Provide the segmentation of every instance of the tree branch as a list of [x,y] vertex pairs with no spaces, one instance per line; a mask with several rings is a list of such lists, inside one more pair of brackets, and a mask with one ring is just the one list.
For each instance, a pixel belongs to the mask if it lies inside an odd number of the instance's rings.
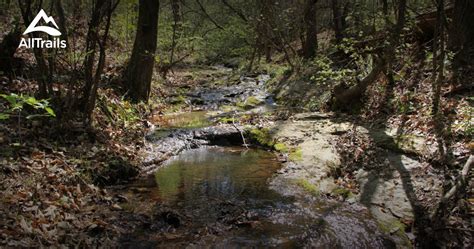
[[204,7],[201,3],[200,0],[196,0],[196,1],[204,15],[218,28],[222,30],[224,30],[224,28],[220,25],[209,15]]

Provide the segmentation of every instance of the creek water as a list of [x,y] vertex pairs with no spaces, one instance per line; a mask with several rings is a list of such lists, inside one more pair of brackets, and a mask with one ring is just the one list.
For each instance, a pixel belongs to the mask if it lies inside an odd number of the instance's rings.
[[167,232],[177,235],[170,240],[164,239],[156,243],[157,247],[210,247],[221,248],[266,247],[293,248],[297,247],[328,248],[389,248],[390,242],[377,231],[377,226],[363,210],[359,212],[356,208],[318,200],[314,198],[303,200],[282,195],[270,187],[270,182],[281,165],[273,153],[259,149],[247,149],[239,147],[206,147],[185,151],[169,160],[151,176],[153,184],[147,184],[148,191],[142,195],[142,200],[149,204],[169,208],[178,215],[175,222],[167,220],[174,228]]
[[[283,164],[278,161],[274,153],[256,148],[206,146],[195,149],[188,149],[167,160],[152,174],[139,180],[124,193],[132,203],[128,209],[134,213],[146,213],[153,218],[151,227],[158,223],[157,229],[136,232],[138,243],[131,242],[131,247],[194,248],[254,248],[267,247],[290,248],[395,248],[395,243],[382,232],[366,208],[356,204],[341,203],[307,193],[297,196],[289,194],[285,190],[291,183],[275,180]],[[245,100],[249,96],[257,96],[261,101],[261,106],[274,108],[271,97],[263,88],[263,83],[269,77],[261,77],[263,81],[244,78],[239,85],[215,89],[204,89],[189,96],[191,100],[202,105],[201,110],[215,110],[221,105]],[[158,127],[152,141],[163,149],[170,146],[174,140],[159,140],[173,137],[177,132],[210,126],[215,119],[210,116],[208,111],[198,111],[185,113],[164,115],[153,121]]]

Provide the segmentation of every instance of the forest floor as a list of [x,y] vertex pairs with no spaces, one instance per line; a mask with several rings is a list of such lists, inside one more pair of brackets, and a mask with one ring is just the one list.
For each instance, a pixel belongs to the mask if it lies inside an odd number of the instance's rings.
[[[0,176],[2,196],[0,203],[0,220],[5,221],[0,228],[0,245],[9,247],[48,246],[62,244],[73,246],[113,246],[121,239],[124,244],[131,232],[137,229],[159,231],[175,226],[173,218],[180,219],[180,215],[169,210],[155,210],[153,214],[131,213],[125,208],[132,200],[120,191],[121,187],[103,187],[107,185],[120,186],[138,175],[145,175],[160,166],[163,161],[186,149],[229,141],[236,144],[242,144],[242,131],[249,142],[273,150],[285,163],[270,185],[287,195],[316,195],[350,205],[361,203],[380,221],[385,233],[397,235],[413,242],[416,235],[414,224],[417,207],[428,213],[442,194],[443,173],[421,156],[432,150],[431,134],[401,132],[396,125],[375,125],[361,122],[357,117],[332,113],[307,112],[298,114],[274,103],[264,87],[267,75],[242,76],[224,67],[180,68],[166,83],[155,90],[164,101],[146,120],[136,120],[127,124],[111,125],[103,113],[97,113],[97,131],[88,131],[70,127],[58,132],[35,122],[22,126],[14,121],[0,125],[0,140],[2,151]],[[450,218],[450,226],[445,234],[455,235],[451,245],[469,245],[472,241],[473,192]],[[185,126],[173,135],[155,132],[177,124],[172,122],[179,122]],[[161,231],[154,240],[176,240],[176,234]],[[118,103],[118,97],[105,89],[102,93],[108,102]],[[462,158],[469,154],[469,145],[462,145],[456,153]],[[198,113],[206,111],[206,122],[200,115],[190,118],[186,113]],[[258,82],[259,88],[247,87],[248,82]],[[15,85],[28,88],[28,82],[24,81]],[[142,186],[134,186],[136,193],[144,191]],[[117,104],[114,110],[124,109],[123,104]],[[175,113],[185,113],[183,118],[177,117]],[[161,228],[152,225],[161,223]],[[2,81],[5,88],[9,83]],[[398,124],[393,118],[391,124]]]

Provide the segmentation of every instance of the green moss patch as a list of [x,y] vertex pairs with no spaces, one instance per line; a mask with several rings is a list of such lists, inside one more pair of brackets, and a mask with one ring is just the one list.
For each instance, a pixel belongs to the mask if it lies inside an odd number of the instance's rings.
[[303,159],[302,150],[301,148],[298,148],[290,152],[289,157],[290,160],[293,161],[301,161]]
[[275,142],[270,133],[270,131],[268,128],[264,128],[260,129],[257,128],[250,130],[250,138],[254,141],[259,142],[257,143],[263,146],[272,147],[273,147],[275,143]]
[[351,191],[345,188],[339,187],[337,188],[336,188],[332,191],[332,195],[335,196],[340,196],[344,198],[345,199],[352,197],[353,195]]
[[288,148],[285,144],[281,143],[275,143],[274,145],[274,149],[279,152],[284,153],[288,153],[289,149]]
[[263,103],[263,101],[256,98],[257,97],[251,96],[244,101],[239,102],[236,104],[237,106],[246,110],[251,109]]
[[319,191],[317,186],[313,184],[311,184],[308,180],[304,179],[298,179],[296,182],[296,184],[302,188],[305,191],[313,195],[319,195]]

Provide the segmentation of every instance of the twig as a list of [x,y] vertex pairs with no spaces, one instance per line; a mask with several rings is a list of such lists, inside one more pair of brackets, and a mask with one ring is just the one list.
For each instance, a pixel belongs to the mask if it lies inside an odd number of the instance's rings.
[[243,144],[248,150],[248,144],[247,144],[243,133],[235,124],[235,115],[233,115],[232,118],[232,123],[233,125],[237,130],[238,131],[240,132],[243,142]]

